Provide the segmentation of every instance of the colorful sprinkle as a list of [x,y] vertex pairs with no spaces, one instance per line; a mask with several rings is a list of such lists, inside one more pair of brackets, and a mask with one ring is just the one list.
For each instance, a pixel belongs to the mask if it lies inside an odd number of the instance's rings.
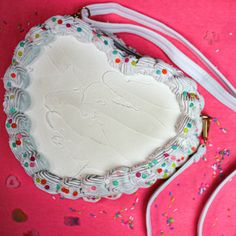
[[16,142],[16,145],[20,146],[18,145],[21,145],[21,141],[20,140],[16,140],[15,144]]
[[26,213],[22,210],[20,209],[14,209],[12,212],[12,219],[17,222],[20,223],[27,221],[28,217]]
[[24,47],[25,44],[24,41],[22,41],[19,43],[20,47]]
[[30,163],[30,167],[32,168],[35,167],[35,163]]
[[66,26],[68,28],[72,27],[71,26],[71,24],[67,23]]
[[25,167],[28,167],[29,165],[26,161],[24,164]]
[[60,18],[57,22],[58,24],[62,24],[63,22]]
[[137,62],[136,64],[136,61],[132,61],[131,64],[131,65],[136,66]]
[[116,180],[115,180],[112,182],[114,186],[118,186],[119,184],[120,183]]
[[49,185],[45,185],[44,189],[45,188],[47,190],[49,190],[50,186],[49,188]]
[[77,32],[81,32],[82,30],[81,26],[80,28],[79,26],[77,29]]
[[96,186],[91,186],[91,190],[95,191],[96,190]]
[[184,129],[184,133],[188,133],[189,129],[188,131],[188,128],[185,127]]
[[116,63],[120,63],[122,61],[118,58],[116,58],[115,61]]
[[77,190],[76,192],[75,190],[73,193],[73,196],[77,196],[78,194]]
[[167,70],[166,69],[162,69],[162,74],[165,74],[163,75],[167,74]]
[[142,179],[143,177],[144,179],[147,178],[147,174],[143,173],[142,175]]
[[137,178],[141,177],[141,173],[139,172],[137,172],[136,175],[136,177],[139,177]]
[[42,179],[41,182],[42,185],[45,185],[47,183],[46,179]]
[[13,129],[17,128],[17,124],[16,123],[12,123],[11,126]]
[[21,51],[20,52],[19,50],[18,55],[20,58],[23,54],[23,52]]
[[69,226],[79,226],[80,224],[80,219],[78,217],[70,216],[64,216],[64,225]]
[[12,72],[14,73],[11,73],[11,76],[13,79],[16,78],[16,73]]
[[174,150],[178,149],[177,148],[177,145],[173,145],[170,147]]
[[56,20],[55,16],[54,18],[53,16],[52,21],[55,22]]

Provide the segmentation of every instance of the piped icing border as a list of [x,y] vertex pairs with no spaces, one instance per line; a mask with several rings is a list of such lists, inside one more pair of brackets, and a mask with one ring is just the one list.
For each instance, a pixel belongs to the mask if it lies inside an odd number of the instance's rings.
[[[111,199],[116,199],[123,193],[129,194],[134,193],[137,189],[148,187],[154,183],[157,179],[167,178],[180,166],[187,160],[188,156],[194,153],[199,143],[199,138],[202,128],[202,123],[200,115],[204,105],[203,97],[198,93],[196,83],[185,75],[179,70],[161,60],[145,56],[138,59],[134,56],[129,55],[115,47],[113,39],[79,19],[69,16],[54,16],[47,20],[44,24],[33,27],[28,33],[23,41],[19,43],[15,50],[12,63],[7,70],[4,76],[4,85],[6,90],[4,101],[4,110],[7,116],[6,124],[6,128],[9,135],[9,144],[13,153],[24,168],[27,174],[32,177],[36,186],[45,191],[52,194],[60,194],[66,198],[75,199],[82,198],[88,201],[97,201],[103,197]],[[80,178],[60,177],[49,172],[49,164],[40,152],[38,152],[33,138],[30,134],[31,122],[29,117],[24,113],[31,104],[29,95],[25,90],[29,84],[31,79],[27,70],[27,66],[33,62],[40,54],[44,46],[53,41],[59,35],[73,35],[77,40],[87,43],[93,43],[98,49],[106,54],[110,65],[125,74],[130,75],[138,73],[146,75],[150,75],[155,79],[166,84],[175,95],[180,107],[181,115],[176,124],[176,129],[177,135],[171,139],[163,146],[158,148],[147,157],[146,161],[130,167],[121,166],[107,172],[104,176],[94,175],[89,175]]]

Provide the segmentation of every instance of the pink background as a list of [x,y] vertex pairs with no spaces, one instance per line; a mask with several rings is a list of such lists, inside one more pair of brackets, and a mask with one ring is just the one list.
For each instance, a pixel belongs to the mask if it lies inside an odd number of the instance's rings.
[[[159,186],[160,182],[148,189],[142,189],[131,195],[124,195],[117,201],[103,200],[95,204],[88,203],[81,200],[74,201],[62,199],[58,196],[53,196],[45,193],[36,188],[31,180],[24,172],[8,147],[8,138],[5,128],[5,115],[2,110],[4,92],[2,81],[0,87],[0,127],[1,131],[0,144],[0,236],[7,236],[64,236],[87,235],[112,236],[128,235],[145,236],[145,210],[147,201],[153,190]],[[236,114],[221,104],[204,90],[200,87],[200,91],[206,99],[205,112],[215,118],[212,122],[207,155],[177,178],[159,197],[153,205],[152,214],[153,231],[154,235],[177,236],[196,236],[196,227],[199,214],[204,204],[216,186],[235,168],[236,160],[235,142],[236,136]],[[235,68],[236,54],[236,2],[232,0],[181,0],[177,1],[167,0],[141,0],[129,1],[119,0],[118,2],[162,21],[180,32],[203,52],[223,73],[236,86],[236,72]],[[31,1],[27,0],[16,1],[0,0],[0,78],[10,63],[14,48],[19,41],[23,39],[28,30],[33,26],[42,22],[53,15],[74,13],[78,8],[87,4],[102,1],[50,0]],[[204,227],[204,235],[211,236],[236,236],[236,209],[232,207],[236,205],[236,178],[233,178],[218,195],[208,213]],[[140,53],[146,54],[166,60],[164,54],[150,43],[134,36],[121,34],[121,37],[129,44],[137,48]],[[19,223],[12,220],[12,210],[20,208],[28,217],[26,221]],[[16,176],[21,185],[17,189],[9,188],[5,181],[10,174]],[[64,224],[64,216],[79,218],[79,225],[69,226]],[[105,19],[120,20],[114,17],[106,17]],[[226,154],[221,154],[223,149]]]

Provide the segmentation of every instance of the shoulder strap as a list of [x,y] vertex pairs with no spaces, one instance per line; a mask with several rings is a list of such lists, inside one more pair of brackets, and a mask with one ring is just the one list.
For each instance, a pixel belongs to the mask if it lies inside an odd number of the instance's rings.
[[208,199],[201,213],[198,223],[198,236],[202,236],[203,234],[203,226],[205,218],[210,207],[215,198],[220,191],[225,185],[227,183],[236,175],[236,170],[235,170],[225,178],[217,187]]
[[[236,111],[236,90],[233,86],[217,68],[195,47],[190,42],[177,32],[164,24],[154,19],[130,9],[122,6],[116,3],[100,3],[98,4],[94,4],[88,5],[81,10],[81,16],[84,21],[106,32],[114,33],[123,32],[132,33],[140,36],[150,41],[162,49],[173,62],[181,69],[191,77],[193,78],[210,93],[225,105],[232,109],[234,111]],[[159,34],[153,30],[156,30],[161,32],[181,42],[205,64],[211,71],[224,85],[225,89],[202,68],[188,57],[168,40]],[[113,13],[137,22],[152,29],[152,30],[140,26],[132,24],[109,23],[93,20],[88,17],[92,16],[101,15]]]

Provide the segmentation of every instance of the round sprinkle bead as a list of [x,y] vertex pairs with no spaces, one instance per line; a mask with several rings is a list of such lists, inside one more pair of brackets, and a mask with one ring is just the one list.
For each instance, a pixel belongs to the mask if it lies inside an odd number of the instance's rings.
[[91,190],[95,191],[96,190],[96,186],[91,186]]
[[45,185],[44,189],[45,188],[47,190],[50,188],[49,185]]
[[20,146],[18,145],[21,145],[21,141],[20,140],[16,140],[15,144],[16,142],[16,145]]
[[162,69],[162,74],[166,75],[168,72],[166,69]]
[[60,18],[57,22],[58,24],[62,24],[63,22]]
[[121,62],[122,61],[118,58],[116,58],[115,61],[117,64]]
[[68,28],[72,27],[71,26],[71,24],[67,23],[66,26]]
[[131,65],[136,66],[137,62],[136,64],[136,61],[132,61],[131,64]]
[[139,172],[137,172],[136,175],[136,177],[139,177],[137,178],[141,177],[141,173]]
[[147,178],[147,174],[143,173],[142,176],[143,179]]
[[73,195],[75,198],[78,194],[78,192],[76,191],[75,192],[74,190]]
[[36,178],[36,182],[39,183],[40,181],[40,179],[38,178]]
[[20,133],[16,135],[17,140],[18,139],[21,139],[22,137],[22,133],[21,135]]
[[162,72],[158,69],[157,71],[156,69],[156,74],[160,75],[161,73]]
[[41,182],[42,185],[45,185],[47,183],[46,179],[42,179]]
[[16,123],[12,123],[11,126],[13,129],[17,128],[17,124]]
[[19,47],[24,47],[25,44],[22,40],[19,45],[21,46]]
[[188,128],[185,127],[184,129],[184,133],[188,133]]
[[114,186],[118,186],[119,184],[120,183],[116,180],[115,180],[112,182]]
[[77,29],[77,32],[81,32],[82,30],[81,26],[80,28],[79,26]]
[[14,73],[11,73],[11,76],[13,79],[16,78],[16,73],[12,72]]

